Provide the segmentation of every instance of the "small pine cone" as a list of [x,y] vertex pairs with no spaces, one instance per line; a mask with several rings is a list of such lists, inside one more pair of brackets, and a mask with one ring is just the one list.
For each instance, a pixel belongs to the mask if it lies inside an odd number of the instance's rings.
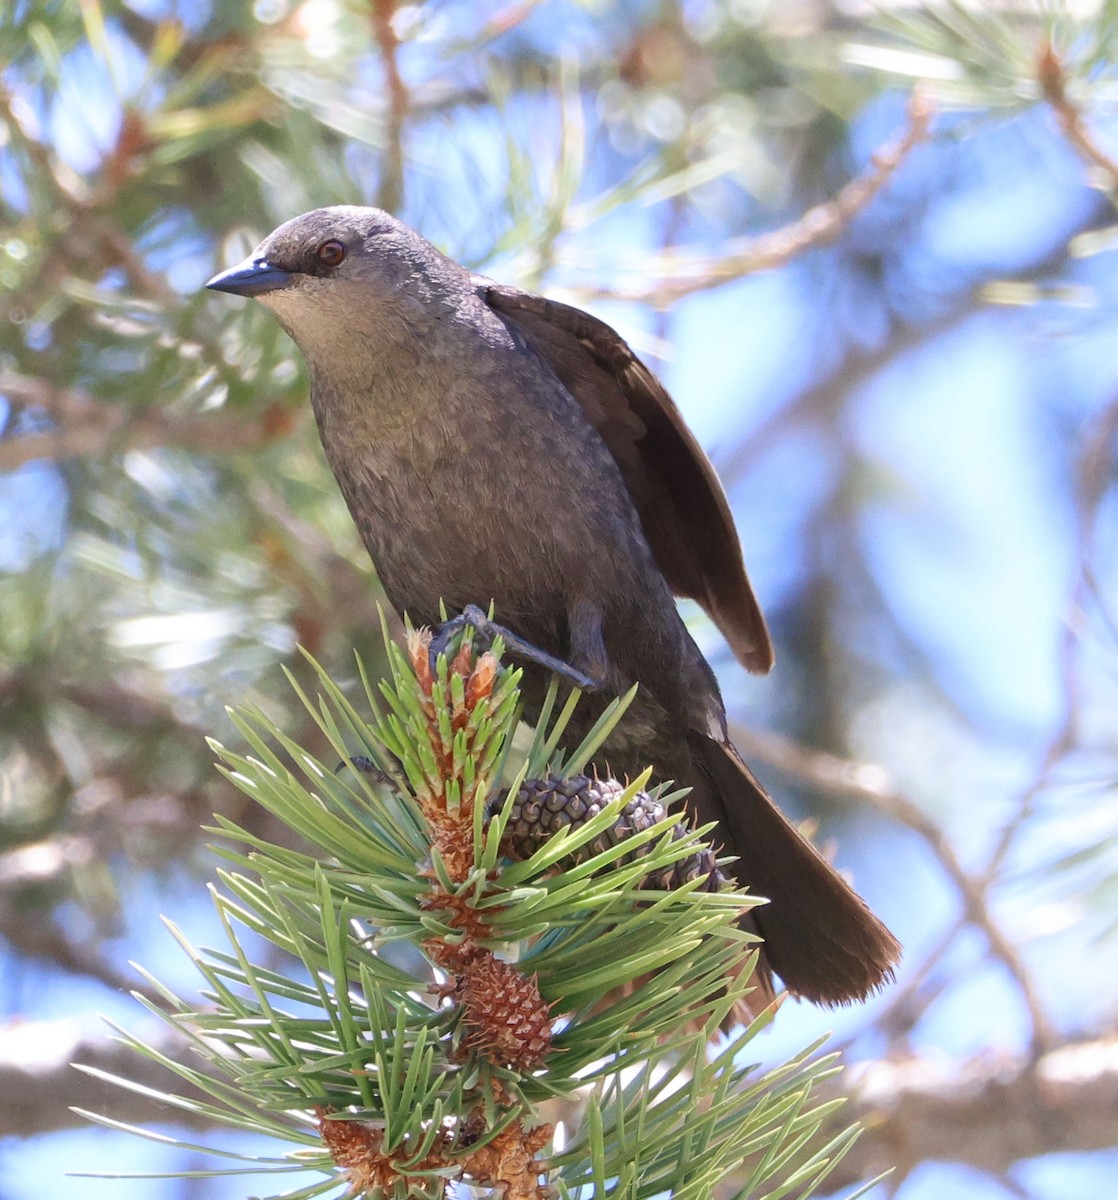
[[[580,775],[565,780],[550,776],[543,780],[525,780],[515,797],[503,799],[503,803],[512,805],[502,844],[503,852],[516,861],[527,859],[563,828],[577,829],[602,811],[603,807],[625,791],[625,786],[614,779],[600,780]],[[638,791],[622,809],[616,822],[591,842],[575,849],[569,857],[569,865],[576,865],[648,829],[665,818],[667,810],[663,804],[645,791]],[[664,890],[676,888],[700,875],[708,875],[707,890],[717,890],[723,879],[711,850],[703,849],[648,878],[646,886]],[[635,846],[618,860],[619,865],[628,864],[647,854],[655,843],[646,841]],[[673,830],[676,839],[685,835],[686,826],[680,821]]]
[[[564,828],[577,829],[599,814],[605,806],[625,790],[623,784],[611,779],[599,780],[579,775],[565,780],[550,776],[542,780],[526,780],[511,801],[512,807],[505,829],[503,851],[517,861],[528,858]],[[665,816],[665,807],[645,792],[638,792],[622,811],[616,823],[603,832],[595,841],[572,851],[571,862],[576,864],[621,842],[635,832],[642,832]],[[646,846],[639,846],[621,861],[628,862],[638,855],[646,852]]]
[[[648,875],[644,882],[646,887],[657,890],[675,890],[696,879],[705,876],[705,881],[700,890],[712,892],[718,891],[726,879],[717,865],[715,853],[707,846],[674,863],[658,872]],[[677,840],[685,834],[686,828],[681,821],[673,829],[673,839]]]
[[466,1041],[470,1049],[497,1064],[526,1072],[539,1066],[551,1048],[551,1020],[549,1006],[541,999],[536,976],[526,976],[513,965],[496,958],[490,953],[482,953],[469,963],[459,978],[459,994],[463,1009],[463,1020],[469,1031]]

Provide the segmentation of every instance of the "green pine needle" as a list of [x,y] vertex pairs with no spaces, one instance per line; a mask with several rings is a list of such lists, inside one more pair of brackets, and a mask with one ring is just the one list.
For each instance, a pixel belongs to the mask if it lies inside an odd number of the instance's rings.
[[[225,946],[198,949],[168,925],[204,980],[203,1002],[188,1002],[144,973],[161,1002],[143,1001],[150,1012],[175,1029],[195,1053],[188,1066],[121,1030],[123,1042],[163,1066],[192,1091],[164,1094],[87,1068],[90,1073],[215,1124],[272,1136],[293,1148],[266,1160],[222,1152],[250,1165],[215,1169],[214,1173],[318,1171],[326,1178],[288,1195],[321,1196],[347,1184],[316,1127],[322,1117],[378,1130],[380,1153],[390,1154],[420,1192],[437,1195],[446,1176],[519,1120],[529,1129],[543,1119],[538,1106],[555,1098],[583,1097],[583,1117],[545,1169],[559,1195],[710,1197],[732,1178],[745,1182],[741,1195],[806,1195],[822,1182],[856,1135],[851,1129],[823,1138],[833,1107],[814,1100],[814,1088],[835,1066],[809,1052],[767,1074],[741,1063],[742,1052],[767,1022],[767,1015],[712,1054],[710,1040],[749,989],[754,939],[737,920],[754,899],[727,887],[710,893],[703,878],[674,889],[648,889],[644,881],[703,849],[703,830],[680,832],[676,815],[597,853],[590,847],[649,780],[645,772],[586,824],[554,837],[523,862],[506,863],[499,852],[509,806],[488,802],[529,779],[577,773],[596,758],[636,692],[613,702],[570,755],[560,748],[580,698],[550,685],[536,730],[523,750],[513,740],[521,709],[518,671],[499,670],[491,690],[462,721],[468,685],[450,670],[457,643],[436,664],[433,720],[428,717],[408,656],[389,643],[389,678],[373,681],[359,661],[360,708],[315,664],[317,696],[295,689],[342,765],[336,772],[293,742],[258,709],[231,713],[246,750],[213,745],[223,774],[314,848],[313,854],[277,846],[220,816],[213,827],[224,862],[213,897]],[[527,1071],[489,1061],[468,1046],[462,1005],[434,947],[463,948],[468,940],[453,913],[472,912],[471,954],[491,950],[535,980],[557,1023],[543,1064]],[[475,864],[459,878],[436,848],[414,790],[435,790],[472,830]],[[372,757],[387,783],[352,766],[355,755]],[[455,771],[453,786],[444,786],[436,745]],[[480,1115],[481,1122],[464,1142],[458,1134]]]

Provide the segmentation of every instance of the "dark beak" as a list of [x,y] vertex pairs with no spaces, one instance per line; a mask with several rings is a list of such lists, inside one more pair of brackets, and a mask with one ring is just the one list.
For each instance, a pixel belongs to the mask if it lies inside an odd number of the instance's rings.
[[284,287],[293,279],[292,273],[275,266],[263,258],[249,259],[216,275],[205,284],[206,288],[243,296],[252,296]]

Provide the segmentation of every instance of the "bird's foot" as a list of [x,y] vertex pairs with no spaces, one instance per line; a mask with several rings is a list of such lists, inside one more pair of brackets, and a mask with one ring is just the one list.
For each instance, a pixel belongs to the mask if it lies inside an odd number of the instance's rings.
[[391,776],[386,772],[370,757],[363,755],[356,755],[338,764],[335,770],[335,774],[340,773],[345,767],[351,767],[361,773],[371,777],[376,784],[389,785],[393,782]]
[[434,675],[438,655],[445,652],[453,637],[467,625],[489,643],[499,637],[510,654],[521,661],[538,666],[566,680],[581,691],[594,691],[598,685],[595,680],[572,665],[544,651],[493,620],[477,605],[467,605],[460,614],[442,623],[433,636],[430,646],[431,669]]

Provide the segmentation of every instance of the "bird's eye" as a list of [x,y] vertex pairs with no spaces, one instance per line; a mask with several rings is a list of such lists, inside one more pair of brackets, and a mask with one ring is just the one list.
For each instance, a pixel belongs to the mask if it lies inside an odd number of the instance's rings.
[[340,241],[331,239],[326,241],[319,246],[316,252],[317,257],[321,263],[328,267],[336,267],[342,263],[346,256],[346,246]]

